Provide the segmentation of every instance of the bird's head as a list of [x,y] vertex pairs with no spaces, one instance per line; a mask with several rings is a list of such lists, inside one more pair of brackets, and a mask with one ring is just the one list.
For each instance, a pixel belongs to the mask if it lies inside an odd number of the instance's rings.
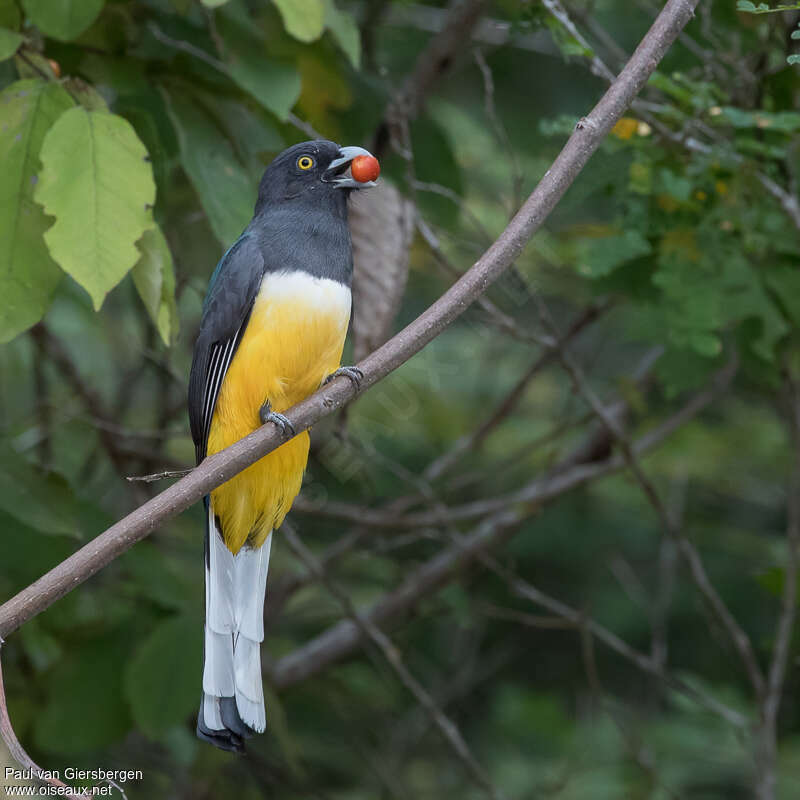
[[377,160],[364,148],[352,146],[342,147],[333,142],[325,140],[313,140],[294,145],[277,156],[267,168],[261,180],[256,212],[268,206],[287,203],[312,201],[316,204],[330,202],[334,208],[344,209],[350,191],[374,186],[380,170]]

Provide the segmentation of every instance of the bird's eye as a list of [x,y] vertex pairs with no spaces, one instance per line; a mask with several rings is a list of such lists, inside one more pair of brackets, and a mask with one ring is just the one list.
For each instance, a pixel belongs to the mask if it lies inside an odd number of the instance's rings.
[[309,156],[301,156],[297,161],[297,165],[299,169],[306,171],[312,168],[314,164],[314,160]]

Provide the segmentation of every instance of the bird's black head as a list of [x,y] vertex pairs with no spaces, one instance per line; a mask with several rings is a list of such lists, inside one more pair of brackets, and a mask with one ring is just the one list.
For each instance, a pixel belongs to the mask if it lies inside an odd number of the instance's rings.
[[277,156],[267,168],[260,183],[256,214],[265,208],[290,203],[302,204],[312,201],[318,208],[320,204],[331,204],[331,210],[342,215],[346,214],[346,200],[351,190],[375,185],[374,181],[357,181],[347,173],[354,158],[358,156],[372,156],[368,151],[358,147],[342,147],[328,140],[313,140],[294,145]]

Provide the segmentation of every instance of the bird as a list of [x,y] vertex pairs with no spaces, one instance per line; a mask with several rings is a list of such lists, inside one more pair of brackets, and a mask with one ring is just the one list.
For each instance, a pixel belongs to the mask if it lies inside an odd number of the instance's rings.
[[212,274],[203,305],[189,379],[188,411],[197,464],[266,424],[275,424],[289,440],[205,496],[205,615],[202,695],[196,729],[198,737],[224,750],[244,753],[246,740],[266,727],[259,647],[264,640],[263,611],[273,530],[278,529],[300,490],[311,441],[307,430],[297,434],[283,412],[315,391],[326,381],[342,374],[358,385],[363,375],[357,368],[340,365],[351,313],[352,250],[347,218],[350,192],[373,186],[381,168],[366,148],[339,145],[326,139],[298,143],[281,152],[267,167],[261,179],[252,220],[224,254]]

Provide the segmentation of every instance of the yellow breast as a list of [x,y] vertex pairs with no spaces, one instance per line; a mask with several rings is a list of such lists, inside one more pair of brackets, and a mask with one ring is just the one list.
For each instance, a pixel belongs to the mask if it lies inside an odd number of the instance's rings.
[[[339,365],[350,315],[351,291],[341,283],[300,272],[267,274],[263,280],[246,329],[222,385],[212,421],[207,450],[210,456],[260,427],[259,410],[268,400],[274,412],[284,411],[315,391],[325,377],[335,371]],[[223,536],[230,550],[236,553],[249,538],[253,546],[260,547],[272,529],[279,526],[300,489],[309,449],[309,433],[303,432],[212,492],[211,500],[214,512],[220,519]]]

